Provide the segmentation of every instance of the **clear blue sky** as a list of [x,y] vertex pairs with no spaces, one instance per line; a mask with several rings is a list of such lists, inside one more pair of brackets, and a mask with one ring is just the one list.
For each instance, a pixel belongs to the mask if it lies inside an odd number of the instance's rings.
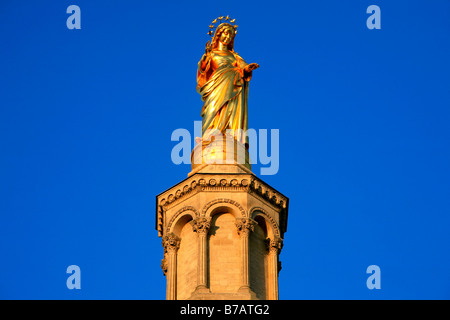
[[[165,280],[160,267],[162,247],[154,227],[155,196],[187,176],[189,165],[173,165],[169,154],[175,143],[170,140],[171,132],[179,127],[193,131],[193,120],[200,120],[201,100],[196,91],[196,65],[204,50],[210,21],[222,14],[236,17],[239,29],[234,48],[248,62],[259,62],[250,85],[249,126],[254,129],[280,129],[280,169],[277,175],[260,177],[290,198],[288,229],[280,257],[283,268],[279,276],[280,299],[450,299],[450,2],[446,0],[424,1],[158,1],[23,1],[1,0],[0,11],[0,299],[165,299]],[[66,8],[73,3],[81,8],[81,30],[66,29]],[[66,268],[73,263],[81,268],[81,290],[66,289]],[[366,8],[373,3],[381,7],[381,30],[368,30]],[[381,268],[381,290],[368,290],[366,268],[373,263]]]

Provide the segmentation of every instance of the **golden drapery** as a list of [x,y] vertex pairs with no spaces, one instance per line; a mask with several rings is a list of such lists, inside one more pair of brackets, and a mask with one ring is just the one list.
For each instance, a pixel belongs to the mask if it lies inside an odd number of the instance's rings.
[[202,120],[202,139],[208,141],[213,133],[213,129],[217,129],[224,134],[229,132],[238,141],[244,144],[248,143],[248,138],[244,134],[248,129],[248,85],[250,80],[250,76],[246,77],[244,74],[244,68],[248,65],[238,54],[233,51],[228,51],[212,50],[204,62],[200,61],[198,65],[197,80],[197,90],[201,97],[204,104],[201,112]]

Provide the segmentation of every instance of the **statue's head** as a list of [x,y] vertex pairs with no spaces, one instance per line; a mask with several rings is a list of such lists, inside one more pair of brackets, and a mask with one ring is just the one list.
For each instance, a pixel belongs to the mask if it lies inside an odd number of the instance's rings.
[[228,50],[233,50],[234,44],[234,40],[236,33],[236,29],[231,24],[227,23],[222,23],[217,27],[213,37],[211,43],[212,48],[215,49],[219,46],[219,42],[227,46]]

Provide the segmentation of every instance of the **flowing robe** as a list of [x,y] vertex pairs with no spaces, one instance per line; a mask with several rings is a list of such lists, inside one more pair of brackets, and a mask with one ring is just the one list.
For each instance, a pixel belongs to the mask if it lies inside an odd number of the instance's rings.
[[197,80],[197,90],[204,104],[201,112],[202,120],[202,130],[203,140],[209,140],[215,129],[223,133],[229,133],[234,136],[236,140],[244,144],[248,143],[248,137],[244,134],[248,129],[248,86],[251,76],[244,74],[244,69],[248,64],[236,53],[232,51],[225,51],[213,50],[205,62],[200,61],[198,65]]

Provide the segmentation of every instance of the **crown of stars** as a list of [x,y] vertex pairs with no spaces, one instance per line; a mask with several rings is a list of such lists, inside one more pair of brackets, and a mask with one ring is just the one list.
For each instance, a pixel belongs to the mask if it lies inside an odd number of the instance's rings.
[[[209,27],[209,31],[210,32],[206,33],[212,37],[214,34],[214,30],[216,27],[215,23],[219,23],[219,25],[222,23],[226,22],[233,26],[236,35],[238,26],[237,24],[234,24],[236,19],[232,19],[227,15],[226,17],[222,16],[218,17],[219,18],[214,19]],[[232,25],[233,24],[235,25]]]

